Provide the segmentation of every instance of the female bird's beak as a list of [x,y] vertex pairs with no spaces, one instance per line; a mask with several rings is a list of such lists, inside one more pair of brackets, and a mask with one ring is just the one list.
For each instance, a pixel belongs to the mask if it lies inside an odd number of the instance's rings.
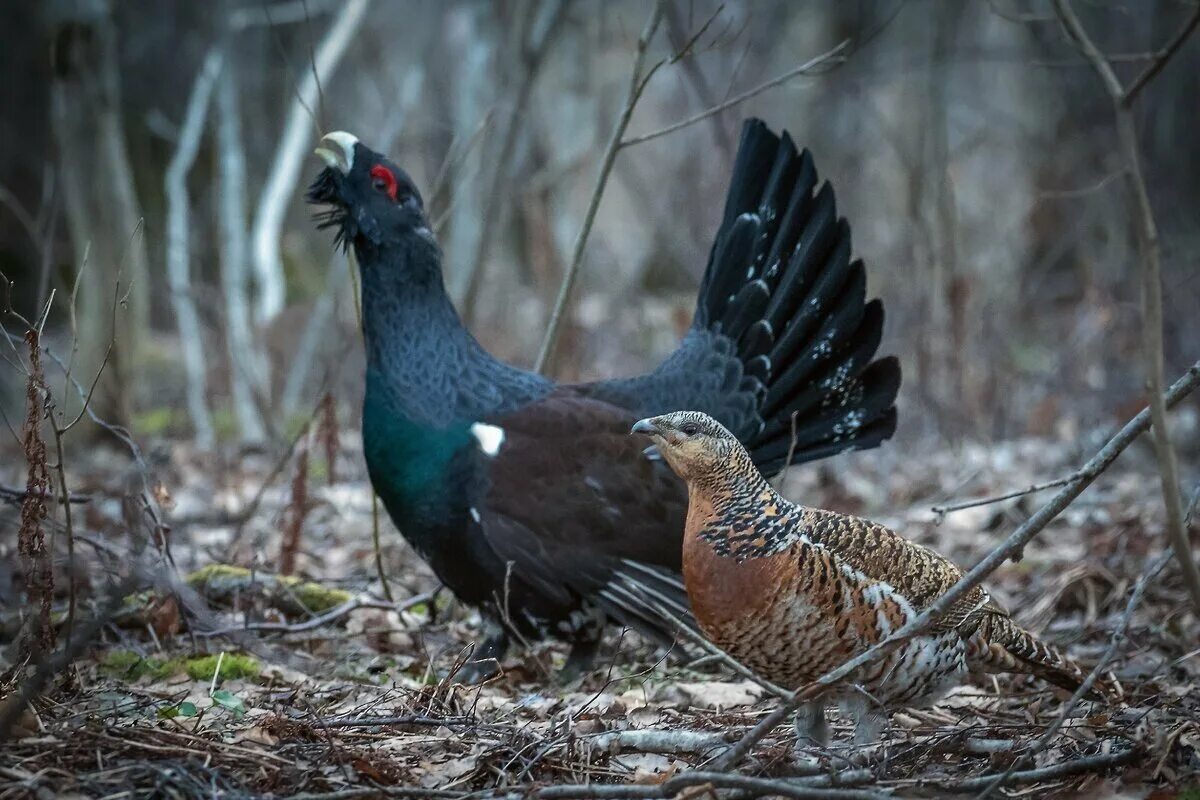
[[633,425],[630,433],[640,433],[648,435],[653,435],[662,436],[662,432],[649,418],[640,420]]
[[318,146],[314,152],[319,157],[330,167],[338,170],[343,174],[348,174],[353,165],[354,155],[354,148],[358,141],[357,137],[343,131],[335,131],[323,136]]

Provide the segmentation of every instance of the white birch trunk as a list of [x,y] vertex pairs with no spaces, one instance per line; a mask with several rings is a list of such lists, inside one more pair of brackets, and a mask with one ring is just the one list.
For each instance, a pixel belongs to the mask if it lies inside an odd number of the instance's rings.
[[347,0],[317,49],[313,63],[304,73],[284,126],[282,137],[260,198],[252,231],[254,265],[259,294],[255,306],[255,320],[261,327],[282,310],[285,298],[285,283],[279,249],[280,236],[287,208],[294,197],[300,171],[312,143],[315,130],[310,114],[318,104],[318,76],[322,86],[336,69],[345,51],[366,15],[371,0]]
[[246,214],[246,167],[239,106],[238,76],[231,60],[222,71],[216,90],[219,189],[218,222],[221,233],[220,242],[221,278],[226,320],[225,336],[229,362],[231,395],[240,441],[248,445],[262,443],[267,436],[254,389],[270,382],[266,361],[254,337],[250,317]]
[[187,406],[198,446],[203,449],[212,449],[216,443],[208,407],[206,370],[202,332],[190,284],[190,205],[186,182],[187,176],[196,158],[214,85],[221,71],[223,51],[214,47],[207,55],[190,94],[176,150],[165,172],[164,186],[167,209],[166,236],[166,261],[169,292],[177,323],[187,380],[186,393]]

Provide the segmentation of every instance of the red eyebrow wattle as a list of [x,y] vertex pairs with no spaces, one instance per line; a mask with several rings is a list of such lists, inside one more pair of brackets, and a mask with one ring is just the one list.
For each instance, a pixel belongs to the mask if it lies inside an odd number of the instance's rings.
[[398,184],[396,179],[391,170],[382,165],[376,165],[371,167],[370,174],[373,179],[380,179],[384,181],[386,185],[386,192],[392,201],[396,201]]

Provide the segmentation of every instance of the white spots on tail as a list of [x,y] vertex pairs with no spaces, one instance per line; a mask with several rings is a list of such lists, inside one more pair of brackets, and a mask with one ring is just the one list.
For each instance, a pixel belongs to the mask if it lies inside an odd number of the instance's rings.
[[502,428],[488,424],[478,422],[471,425],[471,432],[478,442],[481,450],[490,457],[496,457],[505,439],[505,433]]
[[479,512],[475,507],[470,507],[469,511],[472,518],[477,524],[481,522],[481,516]]

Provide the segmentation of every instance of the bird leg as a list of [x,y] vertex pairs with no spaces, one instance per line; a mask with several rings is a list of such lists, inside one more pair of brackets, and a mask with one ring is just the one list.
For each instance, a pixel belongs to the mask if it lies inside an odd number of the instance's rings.
[[797,709],[794,719],[794,726],[797,737],[797,748],[809,744],[824,748],[828,746],[830,739],[830,731],[826,717],[824,703],[820,700],[814,700],[802,705]]
[[480,683],[497,675],[500,670],[500,661],[508,650],[510,641],[508,632],[494,621],[488,619],[485,623],[483,640],[477,644],[469,659],[458,672],[455,677],[458,682],[466,684]]
[[872,708],[863,710],[855,719],[855,727],[852,741],[855,746],[865,746],[880,742],[887,727],[888,719],[887,714],[879,709]]
[[573,641],[565,663],[558,675],[558,683],[563,684],[572,683],[583,675],[591,670],[600,645],[600,637],[598,633],[593,637],[578,638]]

